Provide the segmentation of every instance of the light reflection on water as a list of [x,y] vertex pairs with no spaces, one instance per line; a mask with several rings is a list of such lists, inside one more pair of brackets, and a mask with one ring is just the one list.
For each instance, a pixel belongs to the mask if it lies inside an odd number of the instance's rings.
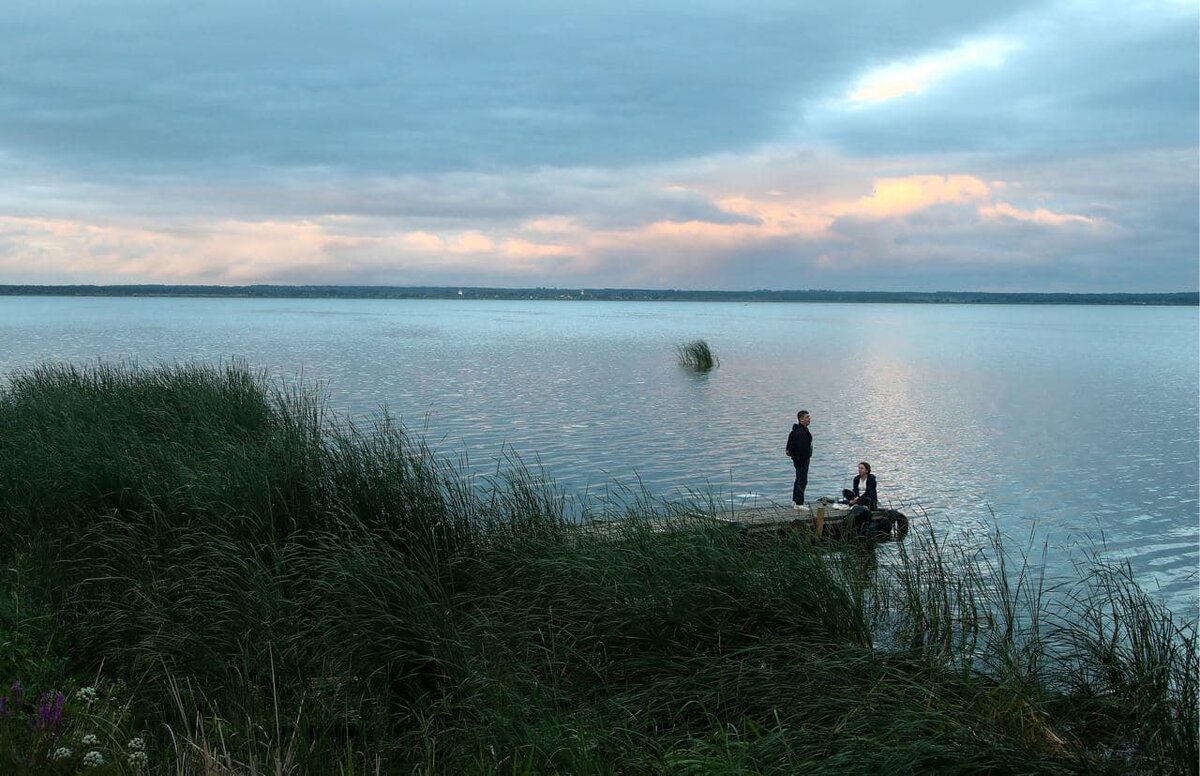
[[[1035,520],[1065,568],[1067,547],[1104,541],[1109,554],[1130,558],[1153,588],[1184,609],[1194,600],[1198,526],[1198,328],[1196,308],[529,302],[43,298],[0,298],[0,372],[48,360],[217,361],[237,357],[277,375],[327,384],[335,408],[361,417],[384,406],[446,454],[467,456],[473,470],[491,474],[507,448],[542,467],[567,491],[600,502],[623,487],[643,487],[656,496],[708,491],[732,504],[789,500],[791,469],[782,447],[797,408],[812,411],[815,450],[809,495],[834,494],[849,484],[859,459],[872,462],[883,499],[904,509],[919,503],[947,532],[971,534],[993,524],[1022,540]],[[699,337],[709,340],[723,365],[701,376],[681,370],[673,361],[676,344]]]

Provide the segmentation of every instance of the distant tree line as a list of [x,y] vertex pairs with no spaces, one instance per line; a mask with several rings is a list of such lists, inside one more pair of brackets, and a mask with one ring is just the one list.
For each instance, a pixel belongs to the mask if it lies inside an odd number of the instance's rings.
[[1200,292],[1148,293],[1054,293],[937,291],[933,292],[894,291],[772,290],[735,291],[603,288],[571,289],[541,287],[531,288],[498,288],[455,286],[252,285],[242,286],[192,285],[0,285],[0,295],[149,297],[153,296],[194,297],[397,299],[552,300],[643,301],[887,303],[1159,305],[1200,305]]

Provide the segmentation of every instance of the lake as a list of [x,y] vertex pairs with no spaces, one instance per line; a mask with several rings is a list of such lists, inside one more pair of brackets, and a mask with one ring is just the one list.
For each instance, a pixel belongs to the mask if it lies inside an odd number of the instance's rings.
[[[798,409],[810,410],[815,441],[808,499],[849,487],[858,460],[872,463],[883,502],[930,520],[949,535],[977,539],[995,526],[1019,544],[1049,542],[1051,570],[1063,571],[1090,546],[1131,561],[1141,581],[1179,611],[1195,611],[1199,537],[1200,321],[1195,307],[670,303],[518,301],[0,297],[0,374],[48,361],[221,362],[235,357],[284,379],[320,381],[338,411],[362,418],[384,407],[448,456],[465,455],[472,472],[488,473],[509,450],[543,469],[576,499],[600,509],[610,495],[630,486],[664,497],[707,491],[729,505],[790,501],[792,468],[783,447]],[[706,338],[722,363],[709,374],[689,373],[675,363],[676,344]]]

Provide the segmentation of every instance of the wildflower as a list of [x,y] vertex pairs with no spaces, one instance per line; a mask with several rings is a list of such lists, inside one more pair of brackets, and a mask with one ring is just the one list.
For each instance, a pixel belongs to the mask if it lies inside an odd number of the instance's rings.
[[139,750],[129,751],[127,758],[128,763],[135,768],[141,768],[148,765],[148,755],[143,751]]
[[36,716],[36,729],[46,731],[56,729],[61,722],[65,698],[61,692],[55,691],[44,693],[38,698]]
[[72,750],[67,747],[60,747],[55,750],[51,756],[53,760],[60,761],[70,759],[72,755]]
[[139,751],[144,750],[145,746],[144,738],[137,737],[130,740],[126,747],[130,750]]
[[96,750],[92,750],[85,754],[82,760],[83,767],[98,767],[104,765],[105,762],[102,753]]
[[98,745],[99,741],[97,736],[93,734],[88,734],[83,736],[80,743],[84,746],[93,746]]
[[93,687],[89,686],[80,688],[76,693],[77,698],[84,701],[89,704],[93,703],[98,697],[96,689]]

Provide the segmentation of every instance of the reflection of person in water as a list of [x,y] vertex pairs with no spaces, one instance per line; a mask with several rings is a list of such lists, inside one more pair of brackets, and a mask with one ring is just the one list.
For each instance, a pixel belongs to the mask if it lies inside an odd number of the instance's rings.
[[853,490],[843,489],[843,497],[848,505],[861,505],[871,510],[878,509],[877,484],[876,478],[871,472],[871,465],[866,462],[858,462],[858,474],[853,481]]

